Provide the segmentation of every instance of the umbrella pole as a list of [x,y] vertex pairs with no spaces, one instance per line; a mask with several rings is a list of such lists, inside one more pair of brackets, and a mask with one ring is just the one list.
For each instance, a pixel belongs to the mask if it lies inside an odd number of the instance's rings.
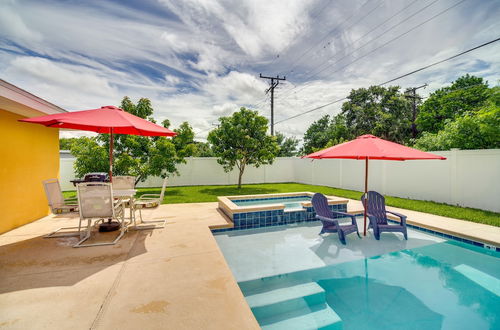
[[366,201],[367,196],[368,182],[368,156],[365,160],[365,198],[364,212],[364,234],[362,235],[366,236],[366,232],[367,228],[366,223],[367,223],[366,219],[367,215],[366,207],[367,199]]
[[110,131],[110,135],[109,154],[109,177],[111,183],[112,181],[113,163],[113,155],[114,143],[113,128],[111,128]]

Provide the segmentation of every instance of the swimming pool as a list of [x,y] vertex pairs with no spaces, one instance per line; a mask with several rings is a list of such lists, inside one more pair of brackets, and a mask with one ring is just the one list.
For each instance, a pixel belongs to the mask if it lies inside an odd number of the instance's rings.
[[[450,241],[415,230],[409,230],[409,240],[405,241],[396,234],[386,233],[379,242],[370,237],[361,239],[351,238],[346,247],[338,244],[336,237],[332,235],[321,238],[317,236],[318,227],[309,224],[303,227],[282,226],[279,230],[262,228],[247,231],[250,235],[235,232],[215,236],[255,316],[264,329],[309,329],[313,328],[342,329],[500,329],[500,262],[499,253],[456,241]],[[242,246],[240,251],[231,248],[231,241]],[[254,244],[256,251],[249,251],[247,244]],[[273,276],[257,276],[268,273]]]

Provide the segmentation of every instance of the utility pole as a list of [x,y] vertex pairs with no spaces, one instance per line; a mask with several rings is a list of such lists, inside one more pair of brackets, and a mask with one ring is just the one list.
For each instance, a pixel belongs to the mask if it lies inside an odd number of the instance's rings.
[[409,88],[407,91],[412,93],[410,95],[406,95],[405,97],[413,99],[413,103],[412,124],[411,126],[412,130],[412,137],[416,139],[417,134],[416,123],[415,124],[417,113],[417,106],[416,108],[417,99],[420,99],[421,97],[416,95],[416,90],[427,87],[427,83],[425,84],[417,87]]
[[286,80],[286,77],[280,78],[278,74],[276,77],[270,77],[264,76],[260,74],[259,78],[266,79],[270,79],[270,86],[266,91],[266,95],[270,90],[271,94],[271,125],[270,129],[271,131],[271,135],[274,135],[274,89],[279,85],[279,81],[282,80]]

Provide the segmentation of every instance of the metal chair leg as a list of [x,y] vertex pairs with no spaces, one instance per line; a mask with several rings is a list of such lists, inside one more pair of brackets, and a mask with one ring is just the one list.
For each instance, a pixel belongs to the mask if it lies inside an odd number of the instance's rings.
[[135,221],[135,214],[134,217],[134,228],[132,229],[139,230],[161,229],[165,227],[167,220],[168,219],[160,220],[143,220],[142,213],[142,208],[138,208],[139,213],[140,223],[145,225],[147,226],[142,226],[138,225]]

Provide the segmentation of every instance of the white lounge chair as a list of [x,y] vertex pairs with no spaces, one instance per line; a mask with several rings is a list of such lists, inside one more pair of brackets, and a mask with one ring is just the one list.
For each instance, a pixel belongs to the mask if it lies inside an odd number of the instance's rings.
[[[42,181],[51,212],[56,215],[64,214],[65,213],[78,212],[78,206],[77,197],[64,199],[58,179],[49,179]],[[52,238],[73,236],[77,236],[79,234],[74,232],[67,233],[59,233],[59,231],[64,230],[75,230],[79,227],[62,227],[44,236],[46,238]]]
[[[125,210],[124,202],[120,200],[114,200],[112,187],[110,183],[94,182],[82,183],[77,185],[77,191],[80,219],[79,225],[80,241],[72,247],[83,247],[109,245],[116,244],[121,238],[127,230],[124,218]],[[119,221],[120,225],[118,236],[112,242],[103,242],[88,244],[82,244],[91,237],[92,229],[92,221],[95,219],[94,226],[108,219],[115,219]],[[87,225],[85,230],[82,230],[82,222],[87,219]]]
[[[133,205],[134,213],[138,209],[141,223],[146,224],[153,224],[154,226],[153,228],[150,226],[142,226],[144,227],[137,226],[135,214],[134,216],[134,221],[135,229],[147,229],[163,228],[165,225],[167,220],[143,220],[141,210],[144,208],[150,209],[154,209],[159,207],[163,201],[166,187],[168,178],[165,178],[163,182],[162,188],[160,194],[144,194],[135,200]],[[159,224],[158,226],[154,224]]]

